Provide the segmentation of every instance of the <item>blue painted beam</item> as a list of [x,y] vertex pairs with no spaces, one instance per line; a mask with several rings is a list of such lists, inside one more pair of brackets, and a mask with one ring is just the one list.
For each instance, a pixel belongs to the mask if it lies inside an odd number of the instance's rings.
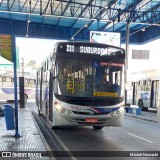
[[[33,23],[31,22],[29,26],[29,31],[28,33],[29,37],[45,38],[58,39],[65,39],[69,40],[78,30],[79,29],[72,29],[65,27],[59,27],[51,25],[41,24],[37,23]],[[0,34],[13,34],[17,36],[26,36],[27,26],[27,22],[20,21],[16,21],[12,20],[12,21],[4,19],[0,19]],[[153,26],[146,29],[145,34],[142,34],[141,31],[130,36],[130,43],[139,44],[145,43],[150,40],[155,39],[160,37],[160,27],[158,26]],[[89,41],[89,35],[90,31],[86,29],[78,34],[74,37],[74,40]],[[121,37],[124,38],[123,40],[122,38],[122,42],[125,42],[125,36],[125,32],[121,32]]]

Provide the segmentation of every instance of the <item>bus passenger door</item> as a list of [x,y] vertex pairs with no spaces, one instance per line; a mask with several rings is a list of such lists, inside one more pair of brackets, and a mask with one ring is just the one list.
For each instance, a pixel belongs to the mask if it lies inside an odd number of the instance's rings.
[[42,91],[43,77],[43,68],[42,66],[40,73],[40,113],[42,110]]
[[53,76],[51,72],[50,71],[49,82],[49,121],[53,122]]
[[133,82],[133,93],[132,104],[135,105],[136,105],[137,96],[138,90],[138,82]]
[[150,107],[155,108],[157,108],[158,95],[159,81],[157,80],[153,81],[152,82],[151,89],[150,102]]

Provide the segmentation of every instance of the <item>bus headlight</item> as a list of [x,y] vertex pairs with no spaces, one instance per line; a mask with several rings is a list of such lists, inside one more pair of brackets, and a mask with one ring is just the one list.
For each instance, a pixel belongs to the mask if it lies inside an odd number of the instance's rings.
[[118,110],[117,109],[116,114],[120,114],[120,110]]
[[72,115],[72,111],[69,110],[67,113],[70,117]]
[[121,112],[119,113],[124,113],[124,107],[120,107],[119,111]]
[[64,114],[64,112],[65,114],[67,110],[65,108],[61,108],[63,107],[59,104],[57,103],[55,103],[55,107],[58,112],[59,110],[59,112]]
[[111,112],[111,116],[115,116],[115,113],[113,112]]
[[60,113],[62,108],[60,104],[55,104],[55,107]]
[[66,109],[65,108],[61,108],[61,113],[65,113],[66,111]]

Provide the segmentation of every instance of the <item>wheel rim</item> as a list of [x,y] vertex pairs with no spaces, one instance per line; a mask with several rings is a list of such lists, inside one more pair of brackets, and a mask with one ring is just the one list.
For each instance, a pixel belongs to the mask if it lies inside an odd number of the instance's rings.
[[143,102],[141,101],[139,101],[138,106],[141,108],[143,108]]

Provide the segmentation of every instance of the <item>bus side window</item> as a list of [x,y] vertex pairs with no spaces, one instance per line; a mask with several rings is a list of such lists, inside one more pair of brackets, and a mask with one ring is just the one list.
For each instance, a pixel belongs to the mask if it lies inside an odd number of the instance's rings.
[[2,77],[2,82],[6,82],[6,77]]
[[150,91],[151,89],[151,80],[148,80],[147,83],[147,89],[145,90]]
[[3,77],[3,86],[6,87],[11,87],[12,85],[12,78],[7,76],[5,77]]

